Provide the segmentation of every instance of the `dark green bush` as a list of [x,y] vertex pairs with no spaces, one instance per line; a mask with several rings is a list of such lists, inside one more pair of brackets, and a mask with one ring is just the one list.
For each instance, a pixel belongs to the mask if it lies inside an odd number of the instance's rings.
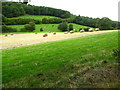
[[20,32],[26,32],[28,31],[24,28],[22,28],[21,27]]
[[63,22],[58,25],[58,29],[62,31],[67,31],[68,29],[68,23],[67,22]]
[[2,32],[4,33],[13,32],[17,32],[17,29],[9,27],[5,25],[2,25]]
[[84,28],[79,28],[79,31],[83,29]]
[[35,22],[37,24],[41,23],[40,22],[40,21],[32,19],[28,19],[18,18],[9,18],[9,20],[8,18],[6,22],[3,22],[7,25],[21,25],[28,24],[30,22]]
[[43,28],[40,28],[41,33],[43,30]]
[[62,22],[62,19],[58,18],[52,18],[48,19],[48,22],[52,24],[57,24]]
[[70,24],[69,26],[69,30],[73,30],[73,24]]
[[42,20],[42,24],[48,24],[49,22],[47,18],[43,18]]
[[35,30],[35,23],[33,22],[29,22],[29,24],[25,24],[24,28],[21,29],[21,32],[31,32]]
[[36,30],[35,29],[35,23],[33,22],[29,22],[30,27],[30,31]]

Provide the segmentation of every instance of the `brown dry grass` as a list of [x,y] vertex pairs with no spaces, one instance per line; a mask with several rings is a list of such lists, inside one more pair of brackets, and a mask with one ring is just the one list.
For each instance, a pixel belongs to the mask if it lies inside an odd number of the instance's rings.
[[43,34],[45,33],[41,33],[35,34],[36,33],[24,34],[20,34],[8,35],[6,38],[5,35],[0,35],[0,42],[1,40],[0,44],[0,46],[1,44],[0,49],[6,49],[15,48],[23,46],[31,45],[41,43],[53,41],[55,41],[67,39],[79,37],[91,35],[105,33],[110,32],[117,31],[119,30],[106,30],[108,31],[103,31],[91,32],[77,33],[69,34],[71,33],[67,34],[62,33],[58,33],[55,35],[52,34],[54,33],[48,33],[48,36],[47,37],[43,37]]

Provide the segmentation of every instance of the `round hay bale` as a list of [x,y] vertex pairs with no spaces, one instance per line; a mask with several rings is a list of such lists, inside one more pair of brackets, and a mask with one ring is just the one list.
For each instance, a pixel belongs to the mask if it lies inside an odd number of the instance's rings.
[[47,37],[49,35],[47,33],[43,35],[43,37]]

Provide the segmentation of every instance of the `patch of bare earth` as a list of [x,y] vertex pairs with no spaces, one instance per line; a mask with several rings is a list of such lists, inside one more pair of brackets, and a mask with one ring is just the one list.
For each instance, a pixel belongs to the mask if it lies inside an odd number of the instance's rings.
[[0,35],[0,42],[1,40],[0,44],[0,46],[1,44],[0,49],[7,49],[20,47],[30,45],[41,43],[53,41],[55,41],[67,39],[79,37],[85,36],[98,34],[110,32],[116,31],[118,30],[110,30],[106,31],[102,31],[92,32],[76,33],[70,34],[71,33],[67,34],[61,33],[56,33],[56,35],[53,35],[53,33],[48,33],[48,36],[47,37],[43,37],[44,33],[39,33],[37,34],[33,33],[27,34],[17,34],[5,36],[6,35]]

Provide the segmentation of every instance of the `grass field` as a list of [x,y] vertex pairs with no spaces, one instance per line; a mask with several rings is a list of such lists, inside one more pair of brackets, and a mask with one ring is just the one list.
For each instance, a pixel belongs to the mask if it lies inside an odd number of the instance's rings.
[[[115,76],[114,75],[111,79],[111,73],[108,75],[104,76],[105,74],[101,72],[102,73],[104,77],[102,78],[98,75],[97,77],[93,77],[94,82],[91,82],[90,77],[89,77],[90,73],[94,74],[94,68],[99,68],[97,69],[99,74],[100,72],[100,66],[107,66],[102,63],[102,61],[105,61],[111,63],[112,61],[111,67],[116,67],[114,63],[115,63],[115,58],[112,54],[112,50],[118,48],[118,36],[117,32],[112,32],[103,34],[96,35],[83,37],[79,38],[60,41],[44,43],[45,44],[40,44],[13,49],[3,50],[2,63],[2,67],[3,73],[2,78],[3,76],[3,88],[38,88],[43,87],[41,88],[46,88],[63,87],[61,88],[68,87],[73,87],[71,88],[78,87],[97,87],[102,88],[102,86],[105,87],[118,87],[115,85],[117,85],[115,81],[114,80]],[[83,77],[83,75],[87,75],[84,77],[88,77],[90,78],[85,79],[81,77]],[[113,72],[113,74],[117,75],[117,74]],[[95,83],[94,85],[92,84]]]
[[16,18],[25,18],[38,20],[42,20],[44,18],[50,19],[51,18],[57,18],[59,17],[51,16],[39,15],[23,15],[25,16],[13,17]]
[[[43,28],[44,31],[42,32],[49,32],[47,31],[56,32],[60,32],[59,28],[58,30],[58,25],[60,24],[37,24],[36,27],[35,32],[40,32],[40,28]],[[79,31],[80,28],[87,28],[87,26],[79,25],[73,23],[69,23],[69,24],[73,24],[74,28],[74,29]],[[18,31],[21,31],[19,30],[25,26],[23,25],[8,25],[8,26],[18,29]]]

